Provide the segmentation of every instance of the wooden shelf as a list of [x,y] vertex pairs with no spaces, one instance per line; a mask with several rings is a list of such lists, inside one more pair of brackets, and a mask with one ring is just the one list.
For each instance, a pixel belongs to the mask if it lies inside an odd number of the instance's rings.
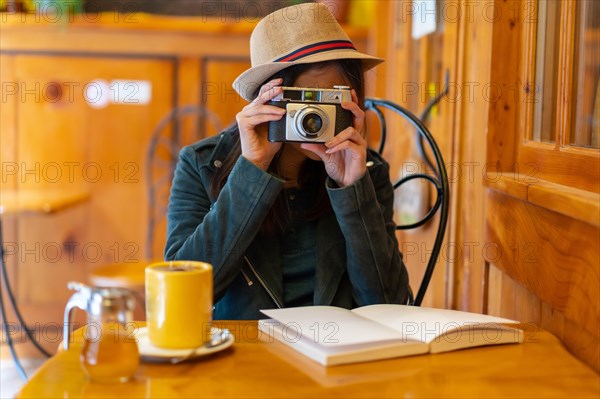
[[[71,15],[62,20],[55,20],[34,14],[2,14],[2,51],[31,51],[104,52],[135,54],[184,54],[190,56],[204,56],[207,52],[206,45],[210,42],[210,53],[215,54],[230,55],[234,53],[242,57],[249,57],[248,48],[248,39],[258,20],[231,20],[215,17],[195,16],[191,17],[154,15],[142,13],[124,14],[109,12],[94,14]],[[363,27],[344,25],[344,29],[359,49],[363,49],[368,30]]]
[[487,186],[492,189],[541,207],[595,226],[600,226],[600,194],[591,192],[541,180],[535,180],[528,176],[516,174],[509,176],[503,176],[495,182],[488,181]]
[[4,190],[4,188],[0,194],[0,214],[12,214],[29,212],[48,213],[52,213],[83,202],[89,199],[90,195],[89,191],[81,189],[34,189]]

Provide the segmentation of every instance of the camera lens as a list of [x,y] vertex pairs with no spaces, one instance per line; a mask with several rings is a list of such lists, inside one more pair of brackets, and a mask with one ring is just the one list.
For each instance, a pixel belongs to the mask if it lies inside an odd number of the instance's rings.
[[302,125],[304,132],[308,135],[313,136],[319,133],[322,128],[323,122],[322,118],[318,115],[314,113],[309,113],[304,117],[302,121]]
[[308,140],[313,141],[319,140],[329,129],[329,118],[327,114],[320,106],[305,105],[298,109],[293,118],[293,130],[300,140],[304,141]]

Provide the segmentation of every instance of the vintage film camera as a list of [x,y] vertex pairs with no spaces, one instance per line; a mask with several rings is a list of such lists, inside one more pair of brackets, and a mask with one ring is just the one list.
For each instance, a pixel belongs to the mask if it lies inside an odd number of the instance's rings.
[[297,87],[283,87],[283,92],[267,103],[287,110],[286,114],[279,121],[269,122],[268,133],[268,140],[272,142],[304,142],[325,143],[346,128],[352,125],[353,117],[351,112],[342,108],[340,104],[344,101],[351,101],[351,94],[349,86],[334,86],[334,89],[301,88]]

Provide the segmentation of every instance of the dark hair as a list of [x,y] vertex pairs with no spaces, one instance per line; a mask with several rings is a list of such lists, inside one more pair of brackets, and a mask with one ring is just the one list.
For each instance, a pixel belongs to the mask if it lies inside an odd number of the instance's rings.
[[253,94],[253,98],[257,97],[261,86],[273,79],[279,78],[283,78],[282,86],[293,86],[299,76],[306,71],[313,68],[318,69],[323,68],[330,65],[334,65],[347,80],[348,85],[356,91],[360,107],[364,109],[364,99],[365,95],[364,90],[364,77],[362,65],[362,61],[350,59],[341,59],[343,60],[326,61],[308,64],[297,64],[281,71],[273,75],[260,85]]
[[[298,77],[307,70],[315,68],[323,68],[329,65],[334,65],[347,80],[346,84],[353,88],[356,92],[359,106],[363,109],[365,95],[362,62],[358,60],[345,59],[308,64],[298,64],[285,69],[268,78],[263,84],[275,78],[283,78],[282,86],[293,86]],[[306,220],[315,220],[332,211],[331,205],[325,188],[326,172],[322,162],[311,160],[307,158],[301,166],[299,172],[298,183],[302,186],[315,184],[318,188],[314,204],[305,214]],[[285,192],[282,192],[262,224],[262,231],[266,233],[275,233],[284,232],[290,221],[290,213]],[[223,161],[222,167],[218,168],[211,182],[211,197],[216,198],[226,182],[229,175],[241,153],[241,146],[239,140],[239,132],[237,126],[233,127],[238,133],[235,146],[228,156]],[[277,153],[268,169],[269,172],[279,175],[277,168],[280,153]],[[253,97],[258,95],[259,86]]]

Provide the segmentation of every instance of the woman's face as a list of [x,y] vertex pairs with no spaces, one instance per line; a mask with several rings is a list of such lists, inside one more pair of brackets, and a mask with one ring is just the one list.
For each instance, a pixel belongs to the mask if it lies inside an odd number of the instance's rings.
[[[333,89],[334,86],[339,85],[349,85],[349,83],[336,65],[332,64],[326,64],[326,65],[309,69],[299,75],[294,83],[294,87],[300,87],[326,89]],[[321,160],[318,156],[312,152],[300,148],[300,143],[289,143],[296,149],[312,160]]]

